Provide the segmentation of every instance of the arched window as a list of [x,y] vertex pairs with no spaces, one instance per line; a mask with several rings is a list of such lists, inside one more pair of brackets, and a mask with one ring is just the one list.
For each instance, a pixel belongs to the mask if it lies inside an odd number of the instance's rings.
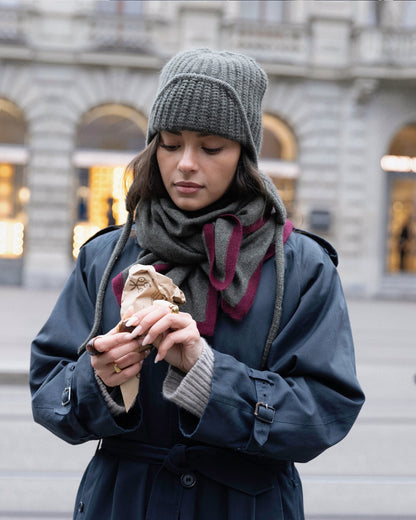
[[270,114],[263,114],[263,140],[259,163],[260,169],[269,175],[275,184],[286,206],[289,216],[293,216],[295,209],[295,198],[296,180],[298,176],[297,153],[297,148],[295,136],[289,126],[282,120]]
[[29,197],[29,191],[25,184],[25,166],[28,156],[25,145],[26,133],[26,122],[22,111],[13,103],[6,99],[0,98],[0,258],[17,258],[23,255],[23,236],[26,223],[26,213],[25,206]]
[[389,203],[386,266],[388,272],[416,273],[416,122],[402,127],[396,134],[391,142],[386,156],[382,157],[381,166],[386,171]]
[[144,116],[132,108],[120,105],[109,104],[94,108],[84,115],[78,129],[77,136],[77,147],[73,157],[75,165],[78,169],[78,175],[76,221],[74,228],[73,245],[73,256],[77,256],[81,244],[90,236],[100,229],[112,224],[123,224],[126,218],[126,213],[124,205],[125,189],[123,182],[125,168],[132,158],[145,147],[147,121]]

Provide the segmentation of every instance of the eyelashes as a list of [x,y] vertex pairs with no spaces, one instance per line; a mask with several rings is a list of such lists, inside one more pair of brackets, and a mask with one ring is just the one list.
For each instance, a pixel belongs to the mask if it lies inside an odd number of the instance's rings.
[[178,149],[179,147],[180,146],[174,145],[167,145],[163,143],[160,143],[160,147],[168,151],[174,151]]
[[[225,148],[221,146],[221,147],[210,148],[206,147],[202,147],[202,150],[209,155],[214,155],[219,153]],[[160,143],[160,147],[169,152],[173,152],[179,149],[181,145],[168,145],[164,143]]]

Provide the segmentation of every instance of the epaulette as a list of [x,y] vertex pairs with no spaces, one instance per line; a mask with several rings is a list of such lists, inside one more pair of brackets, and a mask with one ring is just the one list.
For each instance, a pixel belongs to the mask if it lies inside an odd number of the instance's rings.
[[326,240],[319,236],[304,230],[296,228],[294,228],[293,231],[300,234],[307,236],[312,239],[320,245],[328,255],[332,261],[335,266],[338,266],[338,255],[334,247]]
[[90,237],[83,243],[81,247],[85,246],[87,244],[99,236],[106,234],[106,233],[120,229],[124,226],[122,225],[110,225],[100,230]]

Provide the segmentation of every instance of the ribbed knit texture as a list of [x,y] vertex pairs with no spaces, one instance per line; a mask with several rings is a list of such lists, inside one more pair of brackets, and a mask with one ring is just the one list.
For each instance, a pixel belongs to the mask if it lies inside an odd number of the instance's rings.
[[165,379],[163,386],[163,395],[167,399],[196,416],[201,417],[209,399],[214,368],[214,353],[204,339],[204,348],[200,357],[190,371],[186,374],[171,366]]
[[257,165],[262,139],[262,101],[267,85],[267,76],[252,58],[241,54],[224,51],[215,51],[208,49],[195,49],[178,54],[167,63],[161,73],[157,95],[150,114],[147,139],[148,143],[161,130],[187,130],[219,135],[238,142],[244,146],[253,162]]

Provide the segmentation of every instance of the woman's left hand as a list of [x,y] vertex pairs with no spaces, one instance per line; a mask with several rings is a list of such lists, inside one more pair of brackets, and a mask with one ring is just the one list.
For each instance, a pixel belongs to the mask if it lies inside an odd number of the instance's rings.
[[157,348],[158,352],[155,359],[155,363],[164,359],[170,364],[176,367],[186,373],[192,368],[201,355],[203,348],[203,343],[195,321],[190,314],[181,312],[175,313],[171,311],[172,305],[164,301],[155,301],[153,305],[142,310],[134,314],[129,320],[129,324],[136,326],[131,334],[133,338],[144,334],[143,345],[152,344]]

